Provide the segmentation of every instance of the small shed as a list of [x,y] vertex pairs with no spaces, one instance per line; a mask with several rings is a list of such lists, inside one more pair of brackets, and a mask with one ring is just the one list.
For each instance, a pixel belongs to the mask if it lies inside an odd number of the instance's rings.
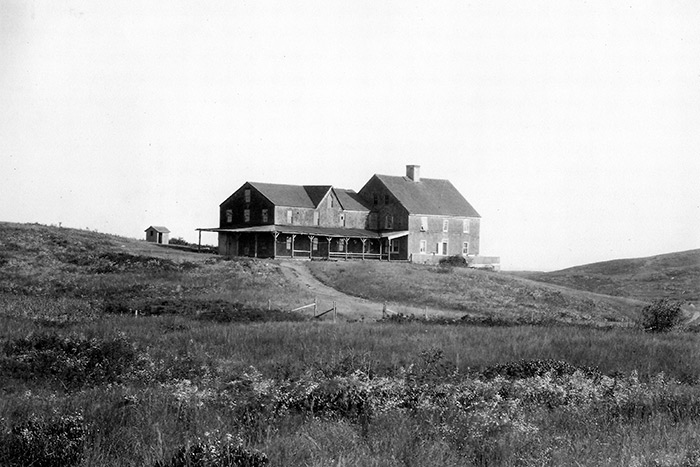
[[146,234],[146,241],[151,242],[162,244],[167,244],[169,240],[168,238],[170,231],[166,227],[160,226],[151,226],[145,230]]

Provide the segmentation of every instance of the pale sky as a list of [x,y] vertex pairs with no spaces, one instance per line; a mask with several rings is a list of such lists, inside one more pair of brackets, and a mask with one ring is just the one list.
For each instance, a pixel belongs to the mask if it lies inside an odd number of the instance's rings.
[[[196,228],[218,226],[218,205],[247,180],[291,184],[324,184],[359,190],[373,174],[404,175],[406,164],[420,164],[422,177],[449,179],[482,215],[481,254],[500,256],[504,269],[552,270],[590,262],[700,248],[700,3],[696,1],[381,1],[192,1],[0,0],[0,220],[62,225],[142,238],[148,225],[167,225],[173,236],[196,242]],[[202,239],[215,245],[215,234]]]

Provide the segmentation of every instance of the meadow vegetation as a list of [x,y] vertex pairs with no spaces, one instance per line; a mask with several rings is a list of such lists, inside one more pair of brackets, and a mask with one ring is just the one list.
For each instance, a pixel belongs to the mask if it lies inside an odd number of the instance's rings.
[[[90,232],[0,223],[0,466],[295,466],[631,465],[648,466],[700,465],[700,350],[696,334],[685,332],[647,333],[638,327],[570,326],[555,322],[544,325],[475,326],[406,321],[335,323],[311,320],[284,311],[308,300],[307,292],[284,278],[274,261],[230,260],[164,249],[139,242]],[[476,283],[485,289],[481,300],[503,304],[527,298],[527,293],[489,273],[423,271],[402,265],[411,277],[449,277],[452,285]],[[622,308],[620,322],[641,317],[641,308]],[[562,292],[562,299],[575,308],[585,296]],[[615,312],[616,301],[600,299],[607,308],[595,317]],[[372,268],[376,280],[388,281],[388,272]],[[444,303],[457,303],[453,295]]]

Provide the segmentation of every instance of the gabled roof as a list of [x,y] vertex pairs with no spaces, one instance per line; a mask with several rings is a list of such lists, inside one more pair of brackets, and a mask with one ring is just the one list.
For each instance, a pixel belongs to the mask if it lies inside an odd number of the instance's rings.
[[371,211],[370,207],[366,203],[354,190],[347,189],[343,189],[333,188],[343,209],[353,211]]
[[478,213],[470,204],[448,180],[421,178],[419,182],[415,182],[408,177],[380,175],[374,175],[411,214],[420,215],[441,215],[465,217],[481,217]]
[[147,231],[152,229],[154,230],[161,233],[170,233],[169,229],[163,226],[151,226],[144,231]]
[[315,207],[317,207],[326,195],[332,188],[330,185],[317,186],[307,185],[303,185],[304,188]]
[[[305,208],[315,208],[316,206],[304,186],[298,185],[277,184],[253,182],[247,182],[252,186],[276,206],[302,207]],[[317,190],[311,189],[315,196]]]

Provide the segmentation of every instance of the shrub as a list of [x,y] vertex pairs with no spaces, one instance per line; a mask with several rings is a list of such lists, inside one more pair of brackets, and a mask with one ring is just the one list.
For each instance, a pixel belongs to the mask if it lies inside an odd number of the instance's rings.
[[460,255],[454,255],[443,258],[438,261],[441,266],[454,267],[468,267],[469,264],[466,258]]
[[137,360],[137,353],[133,345],[122,334],[110,339],[88,339],[83,336],[62,336],[52,333],[39,333],[7,342],[4,347],[4,355],[0,355],[0,372],[9,377],[27,381],[40,380],[48,380],[70,389],[80,388],[86,385],[106,383],[117,381],[121,375],[130,370]]
[[180,447],[168,462],[156,462],[154,467],[263,467],[269,465],[269,460],[266,454],[256,450],[244,448],[239,440],[234,443],[232,435],[227,435],[222,439],[214,439],[206,434],[206,438],[195,443]]
[[681,304],[679,302],[664,298],[646,306],[642,311],[641,324],[642,328],[648,332],[665,332],[671,330],[680,320],[682,315]]
[[170,238],[168,242],[170,244],[175,245],[190,246],[190,244],[182,238],[181,237],[177,237],[175,238]]
[[42,419],[33,414],[25,421],[12,427],[10,433],[5,435],[4,450],[0,456],[3,465],[14,466],[31,466],[35,467],[72,466],[77,465],[82,461],[85,442],[88,431],[81,413],[58,416],[46,419]]

